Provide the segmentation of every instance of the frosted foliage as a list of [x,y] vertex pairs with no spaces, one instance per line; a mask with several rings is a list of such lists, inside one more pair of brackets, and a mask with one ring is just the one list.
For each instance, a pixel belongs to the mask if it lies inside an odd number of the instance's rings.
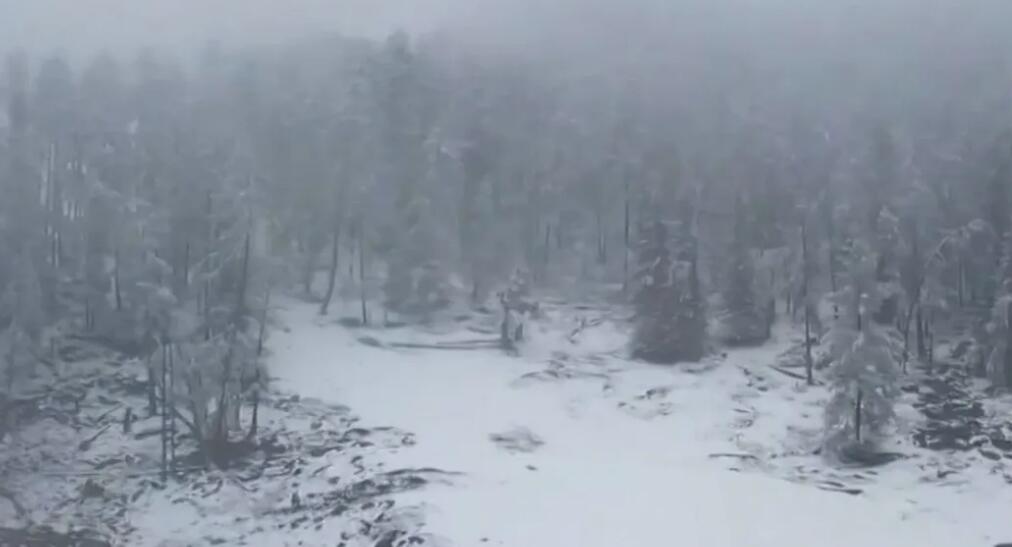
[[874,261],[865,247],[855,246],[855,252],[845,285],[835,296],[840,315],[825,336],[832,360],[829,376],[832,395],[825,409],[825,445],[833,455],[856,445],[873,446],[886,431],[894,416],[893,404],[898,394],[897,384],[899,372],[894,356],[891,339],[884,333],[884,328],[873,321],[872,316],[880,301],[875,275]]
[[18,379],[27,375],[36,364],[43,329],[45,325],[45,316],[42,306],[42,294],[35,268],[30,257],[22,256],[17,260],[13,278],[0,298],[0,312],[4,312],[6,325],[0,333],[0,368],[3,372],[6,391],[12,391]]
[[706,322],[694,255],[689,257],[689,261],[675,260],[673,250],[687,243],[671,237],[671,228],[664,223],[658,222],[642,228],[638,254],[640,265],[637,275],[638,285],[634,300],[635,312],[635,328],[632,341],[632,355],[643,360],[661,363],[670,363],[700,360],[704,351]]

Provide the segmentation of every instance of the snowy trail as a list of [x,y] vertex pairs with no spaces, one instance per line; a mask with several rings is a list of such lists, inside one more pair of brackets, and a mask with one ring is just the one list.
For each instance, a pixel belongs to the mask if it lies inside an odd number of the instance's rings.
[[[902,493],[890,498],[850,497],[755,474],[733,473],[707,457],[710,453],[736,451],[726,428],[735,416],[726,391],[714,388],[740,380],[737,367],[725,366],[700,374],[615,360],[604,365],[611,371],[611,382],[596,378],[516,386],[513,382],[523,374],[545,369],[545,360],[558,340],[549,333],[534,336],[538,349],[519,359],[491,351],[394,350],[361,345],[354,332],[319,319],[311,306],[288,301],[280,317],[289,329],[272,339],[272,370],[280,389],[349,406],[368,424],[396,426],[416,433],[417,444],[389,456],[387,467],[433,467],[466,474],[454,486],[435,486],[399,497],[402,503],[425,505],[429,532],[455,546],[501,545],[514,547],[617,546],[893,547],[903,545],[950,547],[989,544],[978,529],[953,525],[960,519],[913,511]],[[509,453],[491,442],[488,435],[526,426],[546,443],[531,453]],[[774,345],[747,354],[756,363],[772,357],[779,348]],[[618,349],[619,338],[604,336],[593,345]],[[635,411],[663,403],[668,412],[651,414]],[[671,388],[655,398],[642,396],[651,388]],[[382,334],[390,337],[411,335],[402,330]]]

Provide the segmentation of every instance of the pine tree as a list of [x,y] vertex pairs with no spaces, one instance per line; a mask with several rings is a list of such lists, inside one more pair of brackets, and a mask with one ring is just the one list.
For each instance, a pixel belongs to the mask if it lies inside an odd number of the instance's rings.
[[698,361],[704,356],[706,347],[706,328],[707,324],[705,304],[699,273],[698,241],[693,233],[685,233],[684,238],[683,270],[687,269],[685,276],[685,287],[681,294],[680,305],[677,310],[677,321],[678,329],[683,337],[683,357],[688,361]]
[[994,386],[1007,389],[1012,387],[1012,233],[1007,233],[1003,239],[1003,250],[996,281],[998,290],[992,310],[986,343],[991,347],[987,360],[987,371],[989,379]]
[[15,269],[13,277],[0,299],[0,324],[6,325],[0,333],[0,363],[3,367],[7,391],[9,393],[14,389],[17,379],[26,376],[30,368],[37,360],[42,332],[45,325],[45,315],[42,303],[43,297],[36,268],[29,253],[24,253],[14,260]]
[[734,225],[731,244],[729,248],[729,262],[723,293],[724,315],[722,319],[723,340],[730,345],[751,345],[763,343],[768,337],[768,320],[765,308],[758,300],[754,284],[755,280],[755,268],[749,244],[748,224],[740,198],[736,203]]
[[383,149],[384,173],[390,179],[394,200],[393,218],[388,230],[387,276],[384,286],[387,308],[399,313],[415,315],[426,315],[450,305],[447,277],[442,261],[436,207],[428,192],[441,145],[438,138],[433,138],[428,102],[430,98],[422,62],[403,33],[396,33],[387,40],[375,66],[375,85],[380,120],[380,138]]
[[845,284],[834,297],[841,313],[825,337],[833,360],[829,375],[833,395],[825,408],[825,445],[829,454],[845,457],[857,450],[873,448],[894,416],[893,403],[898,394],[898,370],[892,350],[892,343],[882,328],[871,319],[881,302],[876,281],[876,262],[867,246],[858,244],[853,247],[853,256]]
[[632,351],[632,357],[655,363],[671,363],[700,360],[705,350],[705,321],[694,246],[685,251],[685,261],[677,260],[669,226],[657,220],[651,226],[641,226],[637,257],[639,269],[636,277],[638,288],[633,300],[636,312]]

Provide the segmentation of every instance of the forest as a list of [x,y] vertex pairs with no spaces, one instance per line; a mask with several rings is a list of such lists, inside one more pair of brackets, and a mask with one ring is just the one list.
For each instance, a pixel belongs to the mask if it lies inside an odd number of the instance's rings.
[[[325,33],[256,47],[210,40],[189,57],[154,48],[76,56],[10,51],[0,84],[0,419],[0,452],[60,397],[70,397],[54,419],[76,420],[94,387],[64,382],[80,347],[97,348],[132,367],[141,408],[116,409],[113,428],[129,433],[135,421],[152,420],[159,445],[152,465],[162,484],[195,469],[228,469],[250,453],[266,451],[262,413],[279,409],[271,340],[293,329],[274,312],[293,306],[312,307],[312,320],[367,335],[358,340],[378,346],[400,329],[429,329],[483,315],[492,351],[521,358],[560,307],[592,301],[620,326],[621,359],[670,372],[790,341],[772,373],[801,390],[822,388],[813,458],[844,466],[893,460],[902,399],[922,385],[951,386],[953,374],[980,390],[978,405],[1004,400],[1012,384],[1012,36],[999,8],[964,11],[935,2],[916,14],[899,1],[841,31],[827,24],[843,10],[807,27],[761,12],[749,23],[724,20],[718,7],[690,23],[644,28],[633,38],[619,28],[594,40],[549,41],[518,50],[451,33],[394,33],[379,39]],[[584,314],[569,335],[571,343],[600,324]],[[4,479],[0,493],[24,514],[31,510]],[[1012,451],[1012,430],[987,440]]]

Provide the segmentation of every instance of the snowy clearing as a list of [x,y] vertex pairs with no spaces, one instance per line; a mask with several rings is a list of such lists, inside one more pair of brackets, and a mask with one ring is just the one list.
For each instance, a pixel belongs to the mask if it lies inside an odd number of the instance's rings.
[[[273,337],[270,370],[281,390],[348,406],[369,425],[391,425],[414,433],[417,443],[384,455],[387,469],[433,467],[463,474],[451,482],[397,495],[398,504],[420,509],[430,541],[442,545],[593,546],[677,544],[699,546],[927,546],[992,545],[1012,536],[1012,524],[1005,518],[1012,496],[998,462],[991,468],[979,465],[947,480],[931,481],[939,455],[896,442],[905,459],[871,471],[832,469],[814,454],[824,393],[769,368],[789,345],[792,332],[779,331],[774,341],[759,349],[733,351],[699,365],[667,367],[645,365],[623,359],[626,336],[617,322],[607,321],[569,340],[577,312],[565,307],[549,308],[548,319],[538,322],[519,358],[494,350],[454,351],[394,348],[390,342],[435,343],[474,338],[474,332],[426,332],[407,328],[367,332],[383,345],[361,343],[363,332],[347,329],[316,315],[315,307],[286,300],[279,318],[287,327]],[[489,436],[521,431],[538,439],[524,450],[508,450]],[[901,414],[916,420],[904,403]]]

